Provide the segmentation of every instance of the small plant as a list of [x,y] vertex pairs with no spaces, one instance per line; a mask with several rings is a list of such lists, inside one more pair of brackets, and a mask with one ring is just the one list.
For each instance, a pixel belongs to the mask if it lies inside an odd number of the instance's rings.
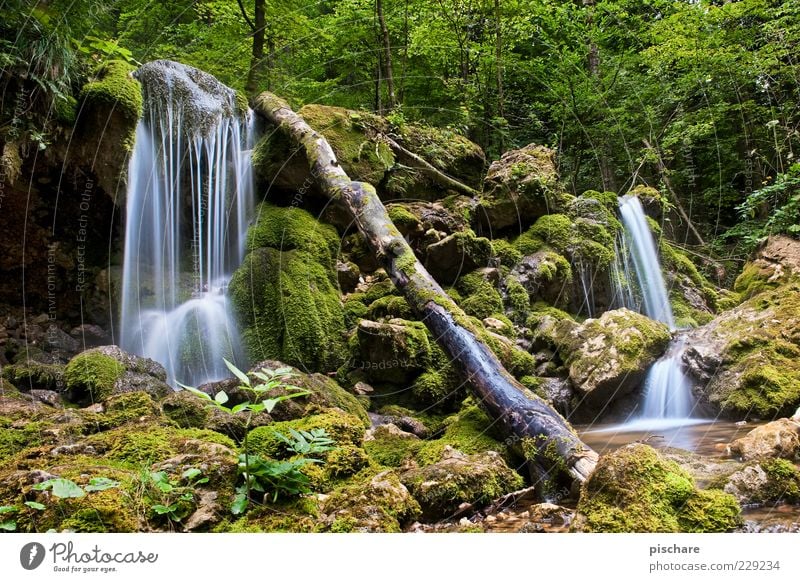
[[[119,487],[119,482],[105,477],[97,477],[91,479],[88,485],[81,487],[71,480],[62,478],[54,478],[34,485],[33,490],[40,491],[50,491],[56,497],[60,499],[79,498],[84,497],[87,493],[103,491],[109,489]],[[36,509],[44,509],[44,506],[40,507],[33,507]]]
[[[232,407],[225,406],[229,400],[228,394],[221,390],[213,397],[193,387],[180,385],[185,389],[206,401],[209,404],[230,415],[246,414],[243,444],[244,453],[239,456],[239,473],[244,479],[244,483],[238,487],[231,509],[234,514],[243,513],[248,507],[253,491],[265,492],[272,491],[275,500],[281,492],[295,494],[294,491],[307,491],[308,479],[299,472],[299,468],[316,460],[275,461],[265,460],[256,455],[252,455],[249,449],[248,435],[253,415],[264,412],[271,413],[277,404],[288,399],[306,396],[311,392],[286,384],[287,380],[295,375],[291,368],[261,369],[251,373],[255,381],[225,358],[225,364],[240,381],[238,388],[250,398]],[[269,395],[279,389],[285,389],[287,393],[277,396]],[[313,443],[314,438],[323,438],[323,435],[312,436],[307,432]],[[306,489],[296,485],[304,480]],[[271,463],[281,466],[270,467]],[[321,442],[314,446],[324,446]],[[285,480],[285,488],[281,483]]]
[[144,480],[151,490],[151,496],[157,501],[149,507],[155,514],[166,517],[171,521],[179,523],[190,514],[194,506],[194,488],[198,485],[208,483],[209,479],[203,476],[201,470],[197,468],[188,468],[178,477],[170,477],[166,471],[145,473]]
[[17,523],[13,518],[7,517],[11,514],[18,513],[19,508],[15,506],[0,506],[0,531],[12,532],[16,531]]

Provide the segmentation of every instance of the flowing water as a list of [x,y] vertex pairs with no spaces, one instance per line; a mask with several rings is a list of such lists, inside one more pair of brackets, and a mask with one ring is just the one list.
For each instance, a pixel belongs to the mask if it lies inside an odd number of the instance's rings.
[[[624,425],[625,429],[634,431],[648,428],[686,425],[703,421],[691,418],[693,405],[690,383],[684,372],[681,361],[685,346],[684,339],[679,336],[670,344],[667,353],[652,366],[648,373],[643,390],[644,396],[639,415]],[[674,332],[676,326],[653,237],[640,201],[634,196],[621,197],[619,204],[624,230],[623,252],[631,258],[642,299],[644,311],[650,318],[663,322]],[[627,259],[617,260],[616,275],[630,280],[631,275]],[[620,291],[622,301],[631,301],[634,296],[631,292]]]
[[142,82],[145,112],[136,129],[136,140],[128,171],[120,342],[123,349],[159,361],[167,370],[169,383],[194,385],[228,376],[223,358],[241,362],[241,349],[226,295],[227,281],[242,257],[247,223],[254,207],[250,156],[254,141],[253,114],[237,110],[235,92],[207,74],[181,64],[157,60],[140,68],[134,75]]

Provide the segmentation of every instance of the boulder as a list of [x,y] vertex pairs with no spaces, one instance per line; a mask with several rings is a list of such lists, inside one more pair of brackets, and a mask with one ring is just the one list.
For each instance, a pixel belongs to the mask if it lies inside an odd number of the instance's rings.
[[486,267],[492,255],[492,245],[488,239],[476,236],[470,229],[452,234],[435,243],[428,246],[425,252],[426,256],[424,266],[439,283],[445,285],[452,284],[461,275],[480,267]]
[[487,503],[507,493],[520,489],[523,485],[523,480],[519,475],[509,468],[499,453],[492,451],[469,456],[449,446],[444,449],[441,461],[424,467],[405,471],[400,475],[400,479],[420,505],[424,516],[433,519],[441,519],[451,517],[464,504]]
[[520,149],[506,151],[501,158],[490,165],[485,179],[483,192],[480,197],[474,216],[479,232],[490,232],[512,227],[521,228],[543,215],[558,212],[563,209],[567,196],[559,191],[554,150],[535,144],[530,144]]
[[166,383],[166,371],[161,365],[150,359],[133,355],[123,351],[116,345],[93,348],[77,355],[69,362],[64,370],[64,376],[68,399],[75,403],[87,404],[103,401],[114,395],[133,392],[143,391],[155,398],[161,398],[171,393],[171,389]]
[[572,270],[568,261],[561,255],[552,251],[542,250],[531,255],[525,256],[514,268],[511,273],[531,296],[552,305],[565,304],[569,297],[572,284]]
[[795,278],[800,276],[800,241],[784,236],[769,236],[750,261],[746,264],[742,272],[734,282],[734,291],[739,293],[742,299],[748,299],[766,290],[773,289]]
[[673,462],[662,458],[656,450],[645,444],[628,445],[601,457],[596,469],[583,485],[575,519],[571,530],[586,532],[732,532],[740,523],[740,507],[733,496],[720,491],[697,489],[690,475]]
[[786,418],[782,418],[756,428],[743,437],[734,441],[727,446],[727,453],[731,456],[747,461],[774,458],[796,459],[800,454],[800,424]]
[[744,468],[729,476],[723,487],[724,492],[734,495],[741,504],[761,504],[782,502],[795,503],[800,501],[800,473],[792,463],[784,459],[770,459]]
[[357,361],[351,363],[352,367],[363,372],[366,378],[375,382],[406,385],[430,365],[431,349],[424,325],[420,323],[394,319],[389,323],[379,323],[364,319],[358,322],[355,338],[357,349]]
[[569,370],[569,377],[575,387],[579,401],[577,406],[594,408],[605,405],[627,394],[641,385],[651,364],[664,353],[671,338],[668,328],[663,324],[624,308],[604,313],[599,319],[589,319],[577,327],[570,322],[559,324],[559,328],[566,330],[557,339],[558,349]]

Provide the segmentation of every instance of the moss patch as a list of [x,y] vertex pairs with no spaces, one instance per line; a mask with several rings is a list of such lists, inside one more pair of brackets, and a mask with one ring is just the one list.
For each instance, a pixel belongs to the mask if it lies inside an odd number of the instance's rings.
[[84,352],[74,357],[67,365],[64,371],[64,376],[67,388],[73,392],[77,400],[87,400],[93,402],[101,402],[111,396],[116,382],[125,372],[124,366],[112,357],[97,352]]

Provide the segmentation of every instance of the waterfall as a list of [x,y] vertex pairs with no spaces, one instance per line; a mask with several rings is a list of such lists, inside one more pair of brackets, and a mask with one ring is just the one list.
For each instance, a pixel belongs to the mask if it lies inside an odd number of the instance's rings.
[[634,196],[625,196],[620,199],[619,208],[634,266],[644,302],[644,312],[650,318],[667,324],[671,330],[675,330],[675,323],[653,237],[642,206],[638,198]]
[[[641,203],[635,196],[624,196],[618,201],[624,229],[623,253],[618,249],[618,255],[630,255],[642,298],[644,313],[651,318],[667,324],[672,332],[676,327],[654,240]],[[672,342],[666,354],[650,367],[644,386],[644,397],[641,409],[641,417],[628,423],[636,427],[688,423],[692,410],[691,386],[681,364],[681,358],[685,348],[683,338],[678,338]],[[615,268],[618,277],[630,277],[627,256],[622,257]],[[623,301],[635,302],[629,284],[627,292],[619,290]]]
[[136,139],[129,165],[125,221],[125,239],[121,302],[120,343],[123,349],[159,361],[167,370],[169,383],[195,385],[229,376],[222,358],[241,362],[241,347],[226,295],[228,279],[242,258],[248,217],[252,215],[254,201],[250,157],[254,141],[253,114],[238,108],[235,92],[204,72],[171,61],[156,61],[143,66],[133,74],[142,83],[145,109],[136,129]]

